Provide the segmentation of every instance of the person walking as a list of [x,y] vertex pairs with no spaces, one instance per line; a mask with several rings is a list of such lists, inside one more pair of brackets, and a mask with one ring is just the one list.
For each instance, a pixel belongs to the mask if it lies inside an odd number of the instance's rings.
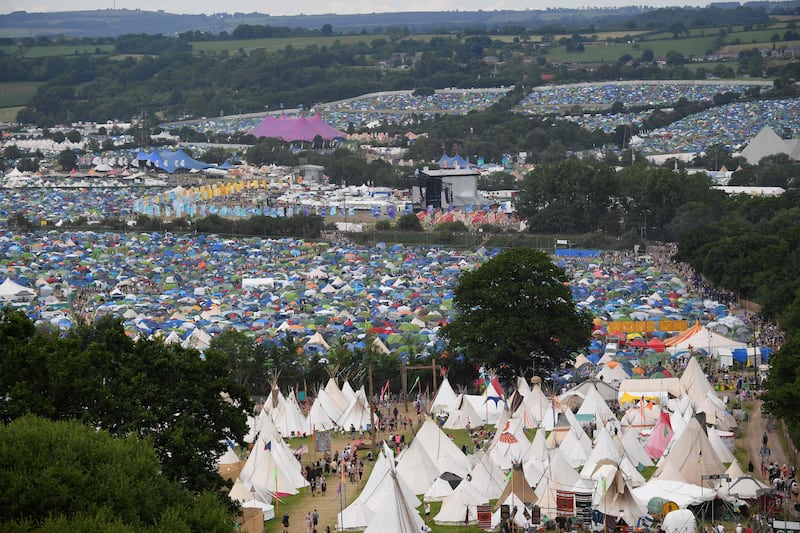
[[306,533],[312,533],[313,525],[313,520],[311,512],[308,512],[306,518]]

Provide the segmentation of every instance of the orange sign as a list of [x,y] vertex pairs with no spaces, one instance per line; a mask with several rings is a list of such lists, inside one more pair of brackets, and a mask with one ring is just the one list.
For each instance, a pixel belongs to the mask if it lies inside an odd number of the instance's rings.
[[609,332],[638,333],[643,333],[659,331],[685,331],[688,327],[687,320],[660,320],[658,321],[619,321],[609,322],[607,328]]

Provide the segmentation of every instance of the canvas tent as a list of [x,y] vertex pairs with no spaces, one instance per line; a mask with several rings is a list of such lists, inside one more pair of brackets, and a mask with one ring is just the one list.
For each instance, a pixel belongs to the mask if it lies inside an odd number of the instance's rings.
[[444,499],[439,513],[434,518],[435,523],[441,525],[463,525],[472,524],[477,522],[477,505],[489,504],[489,500],[484,496],[474,487],[473,483],[467,480],[463,480],[450,495]]
[[[382,531],[420,531],[422,521],[415,509],[422,504],[397,474],[394,465],[395,460],[393,452],[385,444],[362,491],[350,505],[337,515],[337,530],[364,530],[372,527],[376,532],[378,524],[385,520],[386,528]],[[415,527],[415,529],[388,529],[391,527]],[[412,515],[419,519],[418,524]],[[373,520],[377,515],[379,519]],[[412,523],[408,524],[409,519]]]
[[621,470],[617,469],[606,485],[606,489],[604,494],[599,494],[600,498],[595,507],[598,509],[606,509],[608,514],[612,515],[618,519],[622,518],[626,524],[633,526],[637,524],[639,518],[647,513],[646,507],[640,503],[631,491],[631,487],[625,480]]
[[505,476],[488,454],[483,454],[480,461],[474,466],[471,472],[472,484],[483,497],[492,500],[498,499],[504,490],[506,481]]
[[456,400],[457,396],[449,382],[446,375],[439,387],[431,407],[431,413],[435,415],[447,410]]
[[318,136],[327,141],[343,138],[347,135],[337,130],[325,122],[320,115],[295,117],[283,115],[276,117],[268,115],[258,125],[249,132],[257,138],[263,137],[280,139],[286,142],[311,142]]
[[680,481],[709,488],[713,488],[713,481],[701,478],[706,475],[715,474],[724,474],[725,468],[715,452],[706,434],[696,418],[691,418],[688,422],[685,429],[674,439],[667,453],[659,463],[656,471],[653,475],[654,478]]
[[6,278],[0,286],[0,300],[7,302],[27,302],[33,300],[36,296],[36,292],[15,282],[10,278]]
[[659,459],[667,448],[674,433],[671,426],[670,416],[668,412],[661,412],[659,421],[653,429],[648,437],[644,448],[651,459]]
[[443,425],[444,429],[465,429],[469,423],[469,427],[473,429],[480,427],[484,425],[484,420],[475,410],[472,404],[468,401],[462,392],[450,408],[450,413],[447,419]]
[[709,355],[716,356],[718,348],[725,348],[732,350],[739,348],[746,348],[747,344],[733,340],[707,329],[705,326],[701,326],[694,334],[668,347],[668,351],[674,354],[683,351],[690,351],[694,349],[705,349]]
[[740,153],[751,165],[757,165],[762,158],[772,155],[783,154],[788,155],[792,160],[796,160],[800,159],[800,151],[797,144],[794,139],[784,139],[779,135],[769,126],[765,126],[759,132]]
[[668,513],[664,518],[661,525],[661,530],[665,533],[697,533],[697,521],[693,512],[687,509],[678,509]]
[[724,495],[731,497],[747,500],[753,500],[757,498],[759,490],[772,488],[770,486],[750,475],[742,475],[737,479],[733,480],[727,488],[723,488],[719,491]]

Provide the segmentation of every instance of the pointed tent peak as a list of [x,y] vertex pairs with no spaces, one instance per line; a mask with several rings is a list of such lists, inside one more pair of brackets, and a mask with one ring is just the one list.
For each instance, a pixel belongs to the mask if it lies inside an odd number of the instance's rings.
[[530,387],[524,377],[525,376],[517,376],[516,381],[516,391],[523,395],[531,393]]
[[445,411],[455,402],[458,397],[452,387],[447,377],[445,375],[437,391],[433,402],[431,405],[431,413],[436,414],[440,412]]
[[385,355],[390,355],[391,352],[384,342],[377,336],[372,339],[372,345],[376,350]]
[[741,467],[739,466],[738,461],[734,460],[730,465],[726,471],[726,473],[732,480],[736,480],[745,475]]
[[538,499],[533,489],[525,477],[524,471],[520,463],[514,463],[509,473],[507,482],[502,494],[497,501],[496,508],[499,508],[502,503],[505,503],[506,499],[513,494],[515,498],[524,504],[529,506],[535,504]]
[[504,398],[505,394],[503,389],[499,381],[499,378],[495,375],[490,379],[490,384],[494,391],[500,398]]
[[[340,369],[340,364],[336,363],[338,364],[329,365],[326,367],[326,371],[328,374],[330,379],[334,379],[335,380],[339,373]],[[338,388],[338,383],[337,386]]]
[[348,379],[345,379],[341,389],[342,393],[352,402],[356,397],[356,393],[350,384]]
[[306,346],[313,345],[321,346],[326,350],[330,350],[330,346],[325,339],[321,333],[322,332],[316,331],[306,342]]

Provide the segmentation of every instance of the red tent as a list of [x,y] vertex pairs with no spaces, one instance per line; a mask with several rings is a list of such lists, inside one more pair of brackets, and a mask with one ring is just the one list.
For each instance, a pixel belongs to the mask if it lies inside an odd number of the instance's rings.
[[647,343],[647,347],[654,349],[657,353],[664,352],[666,348],[665,344],[659,339],[654,337],[650,339]]

